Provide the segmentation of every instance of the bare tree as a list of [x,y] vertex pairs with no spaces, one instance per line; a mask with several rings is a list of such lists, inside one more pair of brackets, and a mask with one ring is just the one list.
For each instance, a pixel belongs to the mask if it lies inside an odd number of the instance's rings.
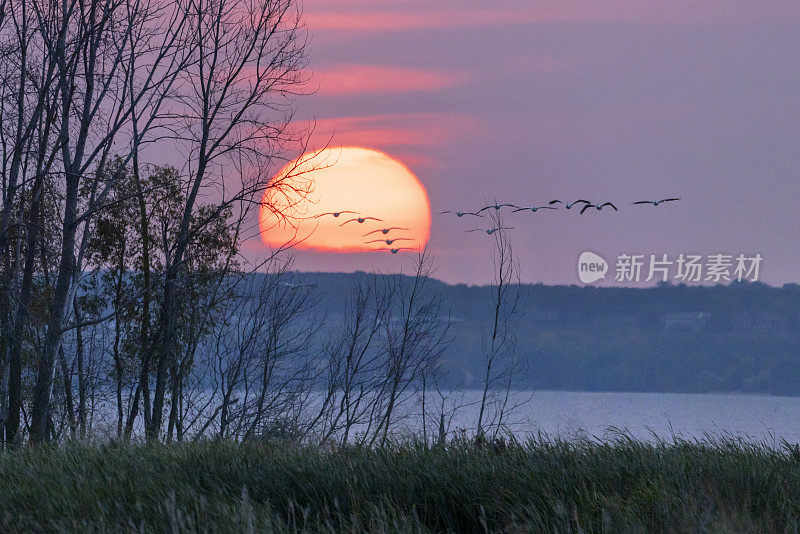
[[214,334],[207,336],[200,361],[192,369],[197,382],[206,385],[194,389],[202,392],[192,404],[187,429],[195,425],[200,428],[195,434],[196,440],[212,428],[219,437],[251,438],[269,433],[276,425],[289,425],[293,431],[301,431],[300,411],[313,385],[313,339],[323,323],[315,309],[312,285],[296,282],[289,270],[291,259],[272,258],[268,261],[266,273],[245,273],[227,278],[228,295],[219,313],[214,315]]
[[[286,97],[296,94],[303,79],[305,35],[293,0],[198,0],[190,8],[190,48],[194,56],[191,66],[182,73],[183,82],[174,117],[176,121],[173,137],[186,154],[187,194],[175,244],[166,261],[159,326],[162,338],[157,355],[155,390],[147,435],[150,440],[156,439],[162,425],[168,371],[177,348],[176,315],[180,299],[177,289],[183,266],[185,252],[194,235],[205,225],[202,220],[192,225],[197,200],[203,189],[216,185],[223,198],[218,200],[219,212],[234,203],[245,201],[257,204],[268,185],[269,168],[280,154],[284,143],[294,140],[288,127],[291,112]],[[240,168],[241,184],[233,187],[222,179],[222,161]],[[208,221],[216,217],[213,211],[208,214]]]
[[502,215],[499,211],[492,211],[489,218],[490,227],[498,229],[492,233],[494,254],[494,284],[492,288],[492,321],[489,329],[483,333],[483,373],[476,429],[476,440],[480,442],[486,439],[487,431],[491,431],[495,437],[502,429],[509,412],[510,397],[515,380],[523,370],[523,363],[516,351],[516,340],[514,336],[515,319],[518,314],[519,293],[520,289],[519,268],[506,227],[504,227]]
[[399,416],[398,409],[408,400],[412,401],[417,388],[426,386],[423,380],[426,371],[433,370],[447,346],[447,334],[449,327],[449,318],[444,317],[441,300],[436,292],[432,290],[430,276],[433,269],[433,260],[426,248],[419,254],[411,280],[398,276],[390,277],[390,283],[394,286],[390,293],[393,297],[392,315],[384,323],[383,328],[385,336],[385,361],[380,371],[383,380],[378,384],[382,402],[374,404],[383,408],[371,442],[386,444],[391,426]]
[[319,426],[319,440],[322,444],[336,438],[342,445],[347,443],[354,429],[360,426],[371,427],[374,414],[374,403],[379,402],[376,385],[380,380],[379,375],[385,353],[385,348],[379,339],[384,325],[389,318],[392,301],[390,287],[380,285],[377,276],[360,276],[354,283],[349,298],[345,304],[338,331],[332,335],[323,347],[324,363],[323,386],[316,416],[313,420],[313,427]]
[[[17,441],[22,407],[21,359],[22,329],[27,321],[33,281],[33,272],[39,236],[39,222],[41,198],[45,177],[53,161],[56,150],[51,134],[55,118],[54,89],[56,66],[55,58],[40,51],[41,21],[33,7],[27,2],[3,2],[1,30],[3,52],[0,58],[2,100],[0,104],[0,143],[2,152],[3,202],[0,218],[0,289],[6,296],[0,304],[0,358],[7,356],[7,373],[8,409],[4,417],[6,442]],[[11,221],[14,210],[18,213],[19,221],[16,226],[17,241],[13,256],[15,264],[23,269],[22,282],[11,288]],[[16,305],[12,307],[13,295],[16,295]],[[30,202],[30,208],[25,209],[26,201]],[[25,258],[23,263],[19,258],[23,253]]]
[[[162,23],[170,18],[156,2],[126,2],[119,0],[70,0],[59,3],[35,1],[30,2],[39,22],[41,46],[45,54],[55,63],[56,117],[57,130],[55,136],[64,195],[60,237],[61,247],[52,303],[50,307],[44,346],[38,365],[32,410],[31,441],[40,442],[47,438],[47,428],[55,362],[75,294],[93,215],[104,206],[104,199],[118,177],[103,180],[111,148],[119,138],[131,139],[126,130],[137,102],[152,101],[152,95],[161,93],[166,80],[175,80],[178,70],[163,68],[179,50],[177,39],[165,38],[162,51],[139,56],[146,72],[135,84],[130,79],[135,73],[124,67],[132,52],[130,36],[144,26]],[[170,25],[163,34],[170,36],[182,32],[182,24]],[[151,127],[159,113],[159,105],[150,107]],[[184,11],[179,1],[164,4],[177,12]],[[122,156],[126,162],[132,157],[130,152]],[[126,94],[132,86],[134,95]],[[88,198],[81,193],[88,190]]]

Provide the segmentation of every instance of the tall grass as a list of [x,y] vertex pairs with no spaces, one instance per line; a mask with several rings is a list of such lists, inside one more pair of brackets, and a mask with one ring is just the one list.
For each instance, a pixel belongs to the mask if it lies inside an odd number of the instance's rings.
[[640,531],[798,531],[800,512],[800,463],[797,453],[728,440],[668,443],[643,443],[621,438],[611,444],[532,441],[524,445],[484,445],[457,444],[434,448],[413,444],[376,449],[324,450],[287,445],[208,443],[162,446],[94,446],[70,445],[49,449],[29,449],[0,453],[0,531],[59,531],[276,532],[363,531],[388,532],[451,531],[609,532]]

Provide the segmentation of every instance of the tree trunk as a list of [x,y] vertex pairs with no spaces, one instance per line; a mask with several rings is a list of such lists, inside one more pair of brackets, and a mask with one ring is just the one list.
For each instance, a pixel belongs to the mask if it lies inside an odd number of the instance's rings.
[[29,306],[32,292],[36,253],[39,235],[41,212],[41,201],[43,178],[40,174],[34,186],[31,209],[26,224],[27,237],[25,263],[23,269],[23,276],[14,324],[11,337],[11,344],[9,350],[9,396],[7,417],[5,421],[7,442],[11,443],[16,440],[20,424],[22,403],[21,362],[22,338],[29,315]]
[[70,430],[70,435],[73,439],[76,435],[76,425],[74,407],[74,401],[72,389],[71,373],[67,364],[66,358],[62,344],[59,348],[58,355],[61,368],[62,377],[68,421]]
[[[86,381],[84,359],[84,349],[82,327],[78,326],[76,329],[76,357],[78,381],[78,394],[79,398],[78,411],[78,420],[79,434],[81,438],[85,438],[87,430],[87,400]],[[75,320],[79,325],[82,320],[82,315],[78,299],[74,299],[74,308]]]
[[164,403],[167,381],[168,370],[171,360],[174,359],[173,326],[174,322],[172,317],[173,309],[175,275],[176,267],[170,267],[167,271],[164,283],[164,301],[162,305],[160,322],[163,335],[162,347],[159,354],[156,372],[156,379],[150,423],[146,431],[147,442],[152,442],[157,440],[162,426]]
[[[135,143],[133,154],[133,173],[139,210],[139,232],[142,245],[142,254],[143,296],[140,323],[140,333],[139,350],[141,357],[141,364],[139,382],[135,391],[125,429],[124,440],[129,441],[132,434],[139,407],[140,395],[142,398],[145,421],[145,429],[149,428],[150,412],[149,373],[151,351],[149,334],[150,322],[150,306],[151,294],[149,224],[146,203],[140,177],[137,146]],[[133,120],[135,138],[137,133],[135,116]]]
[[49,316],[43,352],[39,358],[32,410],[31,441],[35,444],[45,443],[48,436],[48,423],[56,357],[61,343],[63,324],[74,275],[75,263],[74,251],[75,247],[78,190],[79,180],[75,173],[68,173],[65,201],[65,212],[62,235],[61,253],[53,301],[49,310]]

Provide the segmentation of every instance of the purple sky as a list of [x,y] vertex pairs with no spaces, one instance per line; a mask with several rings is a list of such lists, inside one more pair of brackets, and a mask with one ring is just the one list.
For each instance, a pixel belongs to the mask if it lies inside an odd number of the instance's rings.
[[[475,209],[487,199],[523,203],[543,203],[556,197],[618,202],[620,213],[544,212],[507,217],[524,282],[577,283],[577,255],[591,249],[612,261],[620,253],[762,254],[761,280],[774,284],[800,281],[800,47],[800,4],[793,1],[626,1],[504,2],[396,0],[304,1],[304,13],[312,41],[309,50],[315,93],[298,101],[299,119],[316,119],[320,139],[335,131],[332,145],[357,145],[383,150],[407,164],[427,188],[434,213],[446,209]],[[491,237],[463,231],[476,225],[454,217],[434,215],[430,245],[439,267],[434,275],[448,282],[487,283],[491,281]],[[299,252],[296,267],[303,270],[407,270],[414,258],[381,254],[330,254]],[[656,208],[630,206],[635,199],[680,196],[681,202]]]

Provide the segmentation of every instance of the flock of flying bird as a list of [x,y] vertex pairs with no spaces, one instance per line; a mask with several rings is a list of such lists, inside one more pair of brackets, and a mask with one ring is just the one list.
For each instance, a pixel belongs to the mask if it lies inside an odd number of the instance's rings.
[[[468,216],[483,217],[483,212],[489,210],[495,210],[495,212],[507,207],[512,208],[512,213],[528,211],[534,213],[540,210],[558,210],[557,205],[561,205],[567,210],[576,209],[580,208],[579,214],[583,214],[588,210],[594,209],[598,211],[602,210],[607,207],[616,211],[620,211],[614,203],[608,201],[600,203],[591,202],[587,200],[581,199],[570,202],[555,199],[557,200],[551,200],[548,204],[539,206],[519,206],[515,204],[508,203],[487,205],[476,211],[458,211],[446,210],[439,213],[442,214],[453,214],[460,218],[464,216]],[[674,202],[680,200],[679,198],[665,198],[657,200],[644,200],[633,202],[634,205],[641,205],[648,204],[655,207],[668,202]],[[484,229],[478,228],[465,231],[468,232],[484,232],[490,235],[499,230],[513,229],[513,227],[496,227],[494,228]]]
[[[496,213],[504,208],[512,208],[512,213],[529,211],[534,214],[540,210],[558,210],[557,204],[568,210],[580,208],[579,213],[583,214],[588,210],[594,209],[598,211],[608,208],[619,211],[616,205],[609,201],[601,203],[596,203],[581,199],[569,202],[556,199],[551,201],[547,205],[535,206],[520,206],[509,203],[487,205],[476,211],[458,211],[446,210],[438,213],[443,214],[453,214],[460,218],[466,216],[483,217],[483,212],[494,209]],[[379,234],[378,239],[365,240],[365,244],[377,243],[386,244],[385,248],[377,248],[372,250],[385,250],[395,254],[402,250],[413,250],[413,247],[391,247],[394,243],[404,241],[414,241],[414,238],[405,236],[389,237],[388,234],[395,231],[401,232],[410,230],[404,227],[391,226],[373,230],[366,233],[361,237],[367,238]],[[383,222],[383,219],[371,216],[362,216],[357,212],[344,210],[335,212],[328,212],[317,215],[313,218],[320,218],[326,216],[337,218],[345,214],[357,215],[346,220],[339,225],[343,227],[354,222],[362,225],[367,221]],[[665,198],[657,200],[644,200],[633,202],[634,205],[651,205],[655,207],[665,203],[678,201],[680,198]],[[500,227],[486,229],[478,228],[469,230],[465,232],[483,232],[490,235],[500,230],[513,229],[513,227]]]
[[[377,248],[372,250],[387,250],[393,254],[397,254],[400,250],[413,250],[413,247],[399,247],[391,248],[395,242],[406,241],[414,241],[413,237],[386,237],[390,232],[397,231],[408,231],[410,228],[392,226],[373,230],[363,235],[364,238],[377,234],[381,234],[382,238],[365,241],[365,244],[378,243],[384,243],[388,248]],[[328,212],[317,215],[313,218],[320,218],[324,216],[331,216],[337,218],[344,214],[353,214],[357,216],[344,221],[339,226],[344,226],[350,223],[355,222],[359,224],[363,224],[367,221],[383,222],[383,219],[370,216],[363,216],[353,211],[344,210],[336,212]]]

